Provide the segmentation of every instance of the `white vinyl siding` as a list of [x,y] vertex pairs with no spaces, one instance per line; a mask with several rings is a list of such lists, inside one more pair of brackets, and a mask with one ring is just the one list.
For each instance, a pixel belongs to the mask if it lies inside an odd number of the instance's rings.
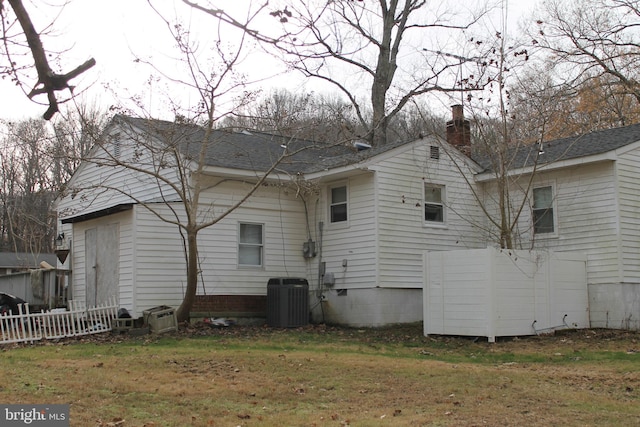
[[[533,201],[529,199],[528,209],[523,209],[519,222],[518,248],[529,249],[552,249],[556,251],[574,251],[588,254],[587,275],[589,284],[618,282],[619,273],[618,248],[618,238],[619,228],[617,208],[616,185],[613,174],[614,162],[602,162],[583,165],[578,168],[546,172],[540,171],[534,179],[534,187],[547,186],[549,182],[554,182],[554,194],[556,227],[557,233],[553,238],[539,238],[541,235],[534,235],[532,228],[533,220],[531,216]],[[522,193],[517,189],[526,188],[527,177],[522,177],[522,181],[514,185],[511,192],[513,206],[518,206],[522,198]]]
[[[304,210],[301,200],[295,197],[295,192],[275,187],[263,187],[244,204],[219,222],[201,231],[198,235],[201,274],[198,280],[205,279],[198,286],[198,294],[209,295],[266,295],[268,279],[274,277],[298,277],[307,278],[307,263],[314,263],[317,272],[316,259],[305,260],[302,254],[302,244],[307,240]],[[136,257],[140,266],[137,281],[139,306],[148,308],[151,302],[161,299],[163,304],[175,306],[181,302],[186,283],[186,271],[181,241],[176,226],[161,221],[143,207],[138,207],[139,224],[137,237],[138,241]],[[238,223],[264,224],[264,251],[263,269],[238,268]],[[202,215],[218,215],[223,212],[250,189],[250,184],[229,181],[214,187],[216,192],[206,192],[202,198],[202,206],[211,210],[202,209]],[[165,214],[170,214],[169,209],[158,204]],[[180,204],[174,204],[175,209],[180,209]],[[314,275],[308,281],[313,284]],[[311,236],[317,240],[316,232]]]
[[[334,274],[336,281],[334,288],[339,289],[367,288],[375,287],[377,271],[375,265],[376,255],[376,213],[373,207],[375,199],[375,185],[374,175],[368,171],[349,178],[346,184],[348,189],[349,219],[348,223],[328,223],[324,229],[322,243],[322,259],[326,264],[326,271]],[[330,205],[331,189],[338,185],[345,185],[343,180],[338,184],[328,184],[326,193],[327,197],[325,207]],[[327,218],[331,210],[327,209]]]
[[[198,236],[203,283],[198,283],[198,294],[266,295],[268,278],[275,277],[298,277],[307,278],[307,270],[316,272],[317,264],[315,258],[307,261],[302,257],[302,243],[307,240],[304,212],[301,201],[293,197],[291,193],[275,188],[263,188],[244,205],[220,222],[201,231]],[[74,224],[73,259],[74,298],[85,299],[84,273],[84,230],[103,223],[118,222],[120,226],[120,282],[119,292],[120,306],[133,310],[133,314],[142,315],[142,311],[160,305],[176,307],[181,303],[186,285],[186,271],[181,239],[176,226],[161,221],[145,207],[136,204],[133,210],[95,220]],[[265,255],[264,268],[259,270],[252,269],[248,271],[237,268],[238,222],[254,223],[259,220],[264,224],[264,244],[271,249]],[[217,187],[214,212],[221,212],[249,188],[244,184],[229,183]],[[171,216],[172,212],[164,203],[148,205],[160,214]],[[209,206],[214,206],[213,199],[207,194],[203,200]],[[172,206],[178,212],[181,208],[180,203]],[[134,214],[136,225],[132,227],[131,218]],[[312,237],[317,240],[317,235],[314,230]],[[310,263],[316,268],[308,268]],[[309,280],[312,285],[314,276]]]
[[[262,188],[245,203],[223,220],[204,230],[198,235],[202,260],[203,277],[210,279],[205,282],[205,292],[209,294],[266,295],[268,279],[274,277],[301,277],[306,278],[307,262],[303,257],[302,246],[307,239],[304,207],[301,200],[295,196],[295,191],[289,191],[276,186]],[[238,222],[247,223],[263,224],[264,240],[264,250],[263,269],[236,269],[238,244]],[[215,194],[207,193],[203,201],[203,205],[214,205],[218,211],[224,210],[250,189],[249,184],[231,182],[217,186]],[[312,236],[317,242],[317,236],[314,226]]]
[[[183,249],[183,244],[176,226],[161,221],[144,206],[136,205],[134,209],[135,213],[135,243],[136,247],[135,258],[135,281],[136,309],[141,316],[143,311],[156,306],[163,305],[178,307],[182,300],[186,286],[186,264]],[[167,205],[160,203],[148,205],[160,214],[170,216],[171,212]],[[181,206],[177,204],[172,207],[178,211]]]
[[[317,275],[316,259],[305,260],[302,254],[302,245],[308,238],[304,206],[294,191],[276,185],[263,187],[239,208],[219,222],[203,230],[198,234],[201,274],[197,293],[208,295],[266,295],[268,279],[272,277],[307,277],[312,286]],[[182,300],[186,286],[186,268],[182,241],[177,227],[161,220],[142,205],[134,205],[133,210],[89,221],[74,224],[73,259],[74,298],[84,299],[84,230],[102,222],[116,221],[120,222],[120,282],[119,293],[121,306],[132,309],[134,315],[142,315],[142,311],[160,305],[178,307]],[[264,224],[264,246],[270,250],[264,253],[263,269],[238,269],[238,222]],[[229,181],[211,186],[212,190],[201,194],[201,213],[203,220],[221,214],[250,190],[251,184]],[[168,218],[173,218],[173,212],[165,203],[153,203],[148,206]],[[318,242],[317,217],[309,219],[312,239]],[[178,213],[183,209],[181,203],[173,203],[172,208]]]
[[[61,219],[98,211],[121,204],[135,203],[136,200],[144,202],[162,199],[167,200],[176,200],[175,193],[165,184],[152,175],[148,174],[137,173],[129,169],[107,165],[113,162],[108,159],[104,160],[105,155],[100,147],[96,145],[87,156],[88,160],[81,164],[67,186],[69,193],[58,202],[58,211]],[[124,159],[136,155],[135,141],[128,139],[123,139],[118,145],[119,157]],[[154,163],[149,156],[137,156],[138,161],[152,168]],[[175,176],[175,172],[169,167],[159,172],[165,177]],[[127,138],[127,133],[120,132],[120,138]]]
[[[421,288],[423,284],[423,271],[422,254],[425,250],[436,251],[483,247],[482,234],[476,226],[482,222],[482,217],[470,187],[460,175],[444,147],[440,148],[439,159],[431,159],[431,146],[424,141],[417,141],[406,146],[395,155],[389,157],[375,166],[378,185],[378,200],[376,208],[378,214],[379,236],[379,272],[378,285],[382,287],[407,288]],[[445,207],[446,213],[446,224],[440,223],[438,227],[425,227],[424,212],[424,184],[446,185]],[[464,157],[455,157],[462,170],[468,171]],[[473,182],[470,173],[468,178]]]
[[618,191],[619,207],[621,266],[621,282],[632,283],[640,283],[640,214],[640,180],[638,176],[638,165],[640,165],[640,150],[636,149],[621,156],[617,162]]

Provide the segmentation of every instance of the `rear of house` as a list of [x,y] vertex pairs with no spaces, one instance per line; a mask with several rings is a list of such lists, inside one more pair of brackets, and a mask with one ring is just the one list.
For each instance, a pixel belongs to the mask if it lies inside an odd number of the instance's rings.
[[[199,280],[194,315],[265,317],[268,281],[273,278],[301,278],[308,281],[311,316],[314,321],[371,327],[423,319],[424,252],[495,247],[486,215],[487,201],[496,199],[495,177],[463,154],[469,152],[466,141],[461,148],[427,138],[359,151],[348,146],[332,147],[307,154],[283,166],[284,173],[274,173],[236,210],[199,234]],[[539,167],[529,189],[527,165],[513,172],[512,203],[525,205],[518,222],[517,247],[586,254],[592,327],[638,327],[640,232],[638,226],[638,147],[624,131],[622,140],[603,135],[606,144],[594,152],[551,159]],[[73,297],[91,304],[112,295],[135,316],[156,305],[179,306],[187,283],[182,239],[177,226],[161,221],[153,211],[182,215],[182,205],[164,188],[125,172],[88,164],[81,167],[73,178],[96,185],[88,191],[70,194],[59,203],[62,226],[72,250],[67,265],[73,269]],[[200,214],[215,218],[244,197],[258,177],[251,166],[260,161],[260,149],[268,145],[277,151],[287,146],[243,132],[232,136],[233,144],[226,146],[197,177],[205,190],[201,195]],[[119,144],[120,155],[126,155],[126,145]],[[545,146],[552,155],[553,145]]]
[[[591,327],[640,329],[640,233],[638,227],[640,223],[640,184],[637,167],[640,147],[635,136],[640,126],[636,126],[594,133],[587,139],[560,140],[558,144],[565,156],[540,165],[534,176],[530,190],[525,196],[521,190],[527,187],[531,175],[523,169],[522,174],[514,183],[510,193],[516,206],[526,197],[526,205],[518,222],[519,247],[526,249],[548,249],[557,252],[570,252],[586,254],[590,321]],[[595,151],[573,156],[567,154],[567,142],[584,148],[593,145]],[[495,184],[489,174],[476,177],[488,194],[495,190]],[[553,156],[554,142],[544,147],[546,152]]]
[[[477,247],[482,243],[474,227],[478,214],[474,209],[472,192],[453,166],[452,155],[465,164],[466,173],[472,174],[475,166],[454,149],[431,140],[422,140],[359,152],[351,147],[333,148],[333,154],[323,150],[301,163],[311,165],[304,175],[273,175],[239,208],[199,234],[200,281],[193,311],[206,316],[230,315],[265,316],[267,285],[270,278],[305,278],[310,286],[310,307],[315,321],[370,326],[422,320],[422,251]],[[74,177],[84,189],[62,199],[59,204],[60,219],[72,250],[68,264],[73,268],[73,297],[92,305],[112,295],[135,316],[156,305],[178,306],[183,298],[186,278],[182,239],[177,226],[159,220],[157,213],[183,215],[182,204],[172,200],[171,189],[137,176],[134,171],[89,164],[82,165]],[[205,191],[200,195],[200,213],[216,217],[245,196],[255,181],[255,171],[213,164],[197,176]],[[113,156],[140,156],[134,139],[128,143],[116,127],[112,132],[113,143],[105,149]],[[225,155],[242,159],[251,150],[244,150],[238,158],[226,148]]]
[[[329,286],[323,286],[320,293],[323,302],[312,313],[317,320],[356,326],[377,326],[422,320],[422,291],[424,280],[422,254],[425,250],[436,251],[483,247],[482,234],[477,226],[482,217],[474,198],[472,189],[454,166],[454,161],[471,178],[476,166],[450,146],[431,139],[421,139],[380,153],[359,164],[360,174],[325,184],[323,193],[325,197],[319,212],[326,215],[319,220],[325,224],[322,239],[322,268],[333,280]],[[331,199],[338,194],[346,194],[346,217],[332,218],[332,209],[341,199]]]

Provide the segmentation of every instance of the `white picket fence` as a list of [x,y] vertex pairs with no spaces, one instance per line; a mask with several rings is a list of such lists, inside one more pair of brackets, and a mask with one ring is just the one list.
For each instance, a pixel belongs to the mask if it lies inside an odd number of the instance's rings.
[[57,309],[35,313],[30,313],[28,304],[20,305],[18,314],[6,314],[0,315],[0,344],[38,341],[44,339],[57,339],[67,337],[79,336],[106,332],[112,329],[113,320],[117,317],[117,304],[114,300],[106,304],[88,309],[84,304],[71,300],[68,304],[68,309]]

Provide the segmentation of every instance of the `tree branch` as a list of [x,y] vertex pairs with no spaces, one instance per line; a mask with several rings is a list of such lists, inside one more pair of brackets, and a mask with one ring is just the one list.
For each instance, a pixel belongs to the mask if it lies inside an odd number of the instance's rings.
[[38,76],[38,80],[32,91],[27,95],[30,99],[39,94],[47,94],[49,103],[49,107],[42,117],[46,120],[50,120],[58,110],[58,101],[54,92],[67,88],[73,91],[73,86],[70,86],[69,81],[94,66],[96,61],[92,58],[87,61],[66,74],[58,74],[53,72],[48,62],[45,50],[39,35],[32,23],[31,19],[21,0],[8,0],[18,20],[27,40],[28,45],[33,57],[35,66]]

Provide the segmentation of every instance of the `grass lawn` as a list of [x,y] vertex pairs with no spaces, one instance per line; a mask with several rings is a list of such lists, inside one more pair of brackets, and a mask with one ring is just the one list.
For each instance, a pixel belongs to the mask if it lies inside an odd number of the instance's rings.
[[565,331],[549,336],[502,340],[494,343],[466,338],[422,336],[422,324],[380,329],[351,329],[314,326],[292,330],[232,326],[224,329],[193,327],[170,335],[133,337],[107,334],[82,339],[40,343],[35,345],[0,347],[0,403],[70,404],[70,426],[158,427],[163,426],[557,426],[621,426],[640,425],[640,333],[598,330]]

